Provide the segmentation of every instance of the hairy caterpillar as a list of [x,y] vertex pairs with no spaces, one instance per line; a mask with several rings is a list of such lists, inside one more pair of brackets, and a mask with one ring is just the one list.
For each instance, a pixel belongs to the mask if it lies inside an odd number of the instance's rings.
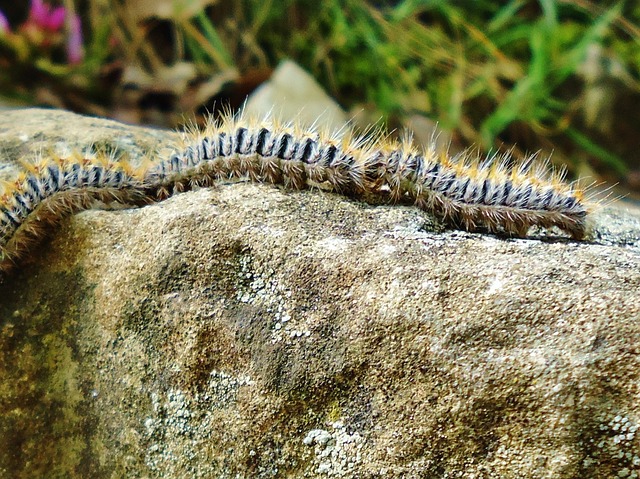
[[528,161],[511,167],[506,159],[477,160],[465,154],[453,158],[432,148],[420,151],[408,140],[397,142],[388,140],[386,136],[356,137],[347,130],[329,134],[291,124],[283,124],[271,118],[255,121],[230,116],[219,122],[211,121],[204,132],[190,131],[169,156],[134,167],[124,160],[97,155],[73,155],[63,158],[48,156],[30,164],[14,181],[6,182],[0,195],[0,272],[8,272],[33,242],[38,241],[47,226],[74,212],[92,207],[96,202],[140,205],[161,199],[194,186],[208,186],[221,179],[248,178],[254,181],[274,183],[297,189],[322,184],[339,193],[364,197],[389,196],[395,201],[410,201],[441,218],[454,227],[524,237],[532,226],[547,228],[556,227],[578,240],[585,236],[588,209],[581,190],[562,181],[562,175],[551,171],[545,164]]

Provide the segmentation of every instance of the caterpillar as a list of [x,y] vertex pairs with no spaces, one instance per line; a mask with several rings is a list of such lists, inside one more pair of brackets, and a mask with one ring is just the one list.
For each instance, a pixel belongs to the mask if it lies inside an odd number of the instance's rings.
[[341,194],[364,198],[389,198],[395,202],[411,202],[435,215],[453,227],[471,231],[485,231],[509,236],[526,237],[531,227],[557,228],[576,240],[585,238],[589,208],[581,188],[563,181],[563,175],[532,158],[513,166],[505,156],[480,160],[466,153],[452,156],[433,147],[419,149],[409,139],[391,140],[379,130],[367,135],[357,136],[347,129],[331,133],[282,122],[270,116],[260,121],[229,115],[220,121],[210,120],[204,131],[189,130],[167,156],[135,166],[126,160],[98,154],[74,154],[63,157],[48,155],[26,165],[25,170],[12,181],[4,182],[0,196],[0,273],[8,273],[51,226],[69,214],[93,207],[97,204],[139,206],[162,199],[197,186],[209,186],[222,179],[248,179],[258,182],[280,184],[287,188],[300,189],[314,186],[325,187]]

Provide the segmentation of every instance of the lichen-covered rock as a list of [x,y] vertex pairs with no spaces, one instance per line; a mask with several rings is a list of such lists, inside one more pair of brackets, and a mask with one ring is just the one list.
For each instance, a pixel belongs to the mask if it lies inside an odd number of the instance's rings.
[[[8,477],[194,477],[237,478],[299,477],[638,478],[640,467],[640,213],[611,207],[600,214],[595,242],[509,239],[442,229],[428,214],[411,207],[372,206],[320,191],[289,192],[267,185],[222,184],[215,188],[181,194],[158,204],[132,210],[83,212],[65,221],[15,275],[0,285],[0,475]],[[129,127],[57,112],[38,122],[38,111],[4,113],[0,121],[0,142],[33,138],[68,134],[51,118],[93,125],[92,135],[108,143],[116,138],[158,138],[158,132],[129,133]],[[20,129],[22,115],[33,123]]]

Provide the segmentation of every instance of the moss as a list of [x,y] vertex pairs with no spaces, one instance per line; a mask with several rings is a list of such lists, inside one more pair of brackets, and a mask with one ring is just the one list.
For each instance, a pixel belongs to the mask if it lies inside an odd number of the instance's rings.
[[91,312],[91,287],[87,286],[79,269],[63,273],[41,273],[38,277],[20,273],[0,287],[0,313],[2,332],[0,339],[0,429],[4,432],[0,437],[0,470],[12,471],[12,477],[67,477],[81,470],[94,471],[87,460],[91,455],[91,438],[94,426],[86,383],[89,375],[80,366],[87,359],[76,342],[82,317],[86,317]]

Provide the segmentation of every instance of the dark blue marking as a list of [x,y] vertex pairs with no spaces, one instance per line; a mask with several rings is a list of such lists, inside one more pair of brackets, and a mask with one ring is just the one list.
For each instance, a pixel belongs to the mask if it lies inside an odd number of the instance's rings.
[[427,174],[431,175],[431,176],[435,177],[440,174],[441,167],[439,163],[433,163],[432,167],[428,170]]
[[333,163],[338,152],[338,148],[334,145],[330,145],[326,148],[325,148],[318,162],[322,166],[328,166]]
[[107,172],[105,168],[101,166],[94,166],[94,171],[96,172],[95,179],[96,185],[94,186],[98,186],[104,183],[104,180],[107,174]]
[[387,166],[387,171],[391,170],[393,173],[397,173],[398,166],[402,157],[402,153],[398,150],[394,150],[388,157]]
[[414,173],[413,177],[418,178],[421,174],[424,167],[424,157],[421,155],[416,155],[414,158],[414,168],[413,173]]
[[284,133],[281,138],[280,148],[279,149],[277,153],[277,157],[281,159],[287,159],[284,154],[286,153],[290,143],[293,138],[292,137],[289,133]]
[[547,206],[549,202],[552,198],[554,193],[553,190],[549,189],[541,196],[541,198],[542,206],[545,207]]
[[445,194],[447,193],[451,186],[456,180],[455,175],[451,174],[447,174],[444,179],[443,177],[441,180],[442,184],[438,187],[438,191]]
[[[113,178],[114,176],[116,186],[118,186],[118,187],[122,184],[123,180],[123,175],[125,174],[120,170],[118,170],[113,173]],[[164,165],[163,163],[163,167],[164,169]]]
[[242,150],[242,146],[244,142],[245,136],[246,138],[247,129],[243,127],[239,127],[236,132],[234,153],[239,154],[243,154]]
[[339,160],[340,161],[335,161],[338,159],[337,155],[334,160],[334,164],[329,164],[330,167],[337,167],[348,170],[355,162],[355,160],[353,156],[344,154],[339,157]]
[[189,165],[193,164],[193,161],[196,153],[192,145],[189,145],[184,153],[184,156],[187,161],[188,166]]
[[302,153],[300,156],[300,161],[304,163],[309,163],[311,158],[312,153],[317,145],[316,141],[310,138],[307,138],[304,143],[302,149]]
[[466,178],[460,183],[458,185],[455,192],[454,193],[458,200],[463,200],[466,194],[466,190],[468,186],[469,186],[471,181],[470,178]]
[[491,186],[491,181],[487,178],[485,178],[485,179],[482,183],[481,191],[479,196],[477,200],[479,204],[480,203],[487,204],[491,201],[492,198],[487,198],[487,195]]
[[513,188],[513,184],[510,180],[506,180],[504,183],[504,196],[502,202],[505,202],[507,198],[511,192]]
[[40,191],[40,183],[36,178],[35,176],[31,175],[27,177],[27,182],[30,186],[33,191],[33,195],[37,195],[37,199],[38,201],[42,199]]
[[225,151],[224,148],[224,144],[226,136],[227,136],[225,132],[220,132],[218,135],[218,152],[219,156],[228,156]]
[[202,139],[201,145],[203,154],[202,155],[202,160],[209,160],[211,159],[210,150],[210,145],[211,147],[210,141],[208,137],[206,137]]
[[205,160],[206,156],[206,154],[203,143],[201,141],[197,146],[195,151],[197,151],[197,156],[198,162]]
[[80,165],[76,163],[71,165],[71,170],[65,173],[65,175],[63,184],[63,188],[68,187],[82,187],[82,182],[80,176],[79,178]]
[[256,149],[257,154],[261,156],[265,156],[264,148],[267,140],[270,136],[270,131],[265,128],[261,128],[257,136]]
[[3,224],[8,225],[14,225],[12,226],[17,227],[21,224],[20,223],[14,216],[13,212],[9,210],[5,209],[4,211],[3,209],[3,216],[6,220],[5,222],[3,218]]
[[14,228],[16,228],[20,226],[21,222],[18,218],[15,217],[15,213],[13,211],[9,210],[4,210],[5,215],[4,216],[9,219],[10,223],[13,224]]
[[46,167],[51,178],[52,182],[45,183],[45,188],[50,194],[57,190],[60,180],[60,169],[55,165],[50,165]]
[[24,193],[21,195],[15,195],[15,198],[17,202],[25,213],[27,213],[22,216],[26,216],[31,210],[30,206],[23,200],[25,196],[31,200],[32,199],[29,194]]
[[171,170],[174,171],[180,171],[180,156],[176,153],[174,153],[171,157],[169,161],[171,166]]
[[577,201],[575,198],[568,196],[563,201],[563,207],[567,209],[571,209],[575,207],[577,203]]

